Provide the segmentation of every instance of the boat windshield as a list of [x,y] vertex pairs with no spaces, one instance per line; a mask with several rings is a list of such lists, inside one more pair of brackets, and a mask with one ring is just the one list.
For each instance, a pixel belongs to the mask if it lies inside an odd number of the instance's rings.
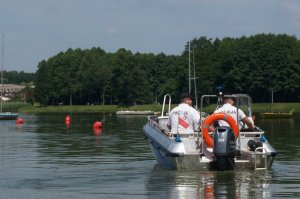
[[[240,109],[243,110],[245,114],[249,117],[253,116],[252,115],[252,100],[250,96],[246,94],[235,94],[231,95],[225,95],[229,97],[229,96],[235,99],[235,106]],[[213,104],[216,104],[214,108],[214,110],[218,108],[222,105],[222,97],[218,97],[217,95],[203,95],[201,98],[201,100],[200,113],[205,112],[206,112],[205,110]],[[210,110],[209,112],[214,112]]]

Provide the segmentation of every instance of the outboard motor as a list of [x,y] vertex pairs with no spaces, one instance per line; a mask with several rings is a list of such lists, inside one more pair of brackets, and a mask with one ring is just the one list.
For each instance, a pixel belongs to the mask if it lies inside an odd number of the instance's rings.
[[235,136],[231,128],[229,127],[224,126],[220,126],[215,129],[214,140],[213,153],[215,157],[215,161],[214,163],[217,170],[233,170],[235,165],[234,156],[235,158],[236,152],[236,145]]

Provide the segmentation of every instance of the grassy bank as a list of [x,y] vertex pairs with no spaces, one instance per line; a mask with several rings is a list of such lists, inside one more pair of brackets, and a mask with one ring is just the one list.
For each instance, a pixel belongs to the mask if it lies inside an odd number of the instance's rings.
[[274,112],[288,112],[293,109],[294,109],[294,112],[300,112],[300,103],[275,103],[271,105],[268,103],[255,103],[257,104],[253,104],[253,108],[254,112],[270,112],[271,109]]
[[24,113],[28,113],[53,112],[115,112],[120,110],[149,111],[147,110],[156,111],[161,111],[161,106],[159,105],[141,105],[128,107],[115,105],[73,105],[71,106],[49,106],[45,107],[33,106],[27,106],[19,107],[18,112]]
[[33,106],[27,103],[15,102],[6,102],[2,104],[2,111],[5,112],[19,112],[20,110],[21,109],[26,108],[31,109]]
[[[115,112],[121,110],[147,111],[149,110],[157,112],[161,112],[162,105],[153,105],[155,104],[147,105],[139,105],[127,107],[126,106],[110,105],[83,105],[61,106],[50,106],[46,107],[32,106],[30,104],[16,103],[5,103],[3,106],[3,111],[17,112],[24,113],[50,112]],[[272,110],[278,112],[289,112],[292,108],[296,112],[300,112],[300,103],[273,103],[272,106]],[[269,112],[271,107],[269,103],[254,103],[253,106],[253,112]],[[215,109],[215,105],[208,106],[210,107],[205,107],[203,111],[207,112],[211,112]],[[168,108],[166,105],[165,110]],[[175,105],[171,106],[174,107]]]

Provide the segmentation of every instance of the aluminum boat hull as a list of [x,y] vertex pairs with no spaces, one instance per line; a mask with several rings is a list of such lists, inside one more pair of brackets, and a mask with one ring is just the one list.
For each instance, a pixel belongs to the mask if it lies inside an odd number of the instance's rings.
[[[208,148],[202,140],[201,134],[185,135],[180,135],[181,142],[176,142],[176,136],[165,133],[165,125],[161,125],[158,123],[166,123],[166,118],[161,118],[149,115],[147,124],[143,128],[144,135],[157,162],[164,167],[171,169],[182,170],[214,170],[215,159],[211,148]],[[271,146],[267,140],[263,141],[263,146],[255,152],[248,149],[247,142],[251,139],[260,139],[258,138],[264,134],[261,132],[240,132],[240,142],[239,153],[235,158],[235,165],[234,170],[246,170],[269,169],[271,168],[275,157],[277,155],[277,151]]]

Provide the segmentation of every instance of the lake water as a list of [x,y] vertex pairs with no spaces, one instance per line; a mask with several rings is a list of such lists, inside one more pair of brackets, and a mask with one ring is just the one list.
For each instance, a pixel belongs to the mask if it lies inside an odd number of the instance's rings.
[[[38,198],[134,198],[142,199],[147,198],[184,198],[188,199],[193,198],[300,198],[300,115],[295,115],[293,119],[257,119],[257,124],[267,132],[267,137],[273,146],[279,152],[270,171],[258,171],[218,172],[214,171],[196,172],[166,170],[158,166],[143,136],[142,128],[146,121],[146,116],[124,116],[96,114],[71,114],[71,125],[65,125],[65,114],[50,114],[21,114],[25,124],[18,125],[13,121],[0,121],[0,198],[29,198],[33,199]],[[106,117],[102,131],[94,133],[92,126],[95,120],[101,120]]]

